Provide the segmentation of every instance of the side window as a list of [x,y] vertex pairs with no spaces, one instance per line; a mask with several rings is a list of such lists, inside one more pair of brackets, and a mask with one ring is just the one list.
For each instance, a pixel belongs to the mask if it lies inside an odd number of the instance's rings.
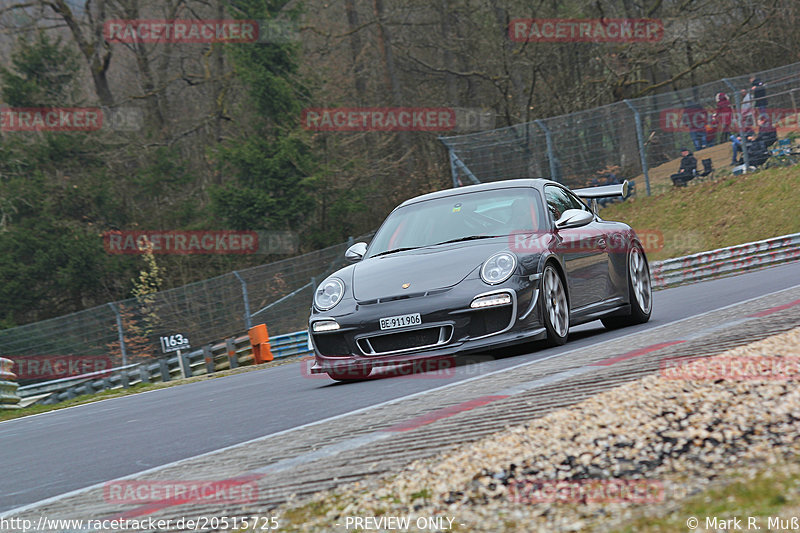
[[590,211],[590,210],[583,201],[582,201],[573,193],[569,191],[565,191],[573,206],[572,209],[578,209],[586,211]]
[[562,188],[555,186],[545,186],[545,195],[548,208],[554,220],[556,220],[568,209],[573,208],[572,203]]
[[557,220],[567,209],[577,209],[589,211],[585,204],[569,191],[557,186],[545,186],[545,195],[549,210],[553,216],[553,220]]

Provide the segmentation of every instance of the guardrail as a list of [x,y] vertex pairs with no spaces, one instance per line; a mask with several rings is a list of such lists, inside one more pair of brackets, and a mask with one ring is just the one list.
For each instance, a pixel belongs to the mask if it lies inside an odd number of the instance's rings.
[[[150,362],[132,365],[108,371],[19,387],[18,394],[23,398],[41,395],[40,403],[48,404],[57,403],[84,394],[89,394],[113,388],[128,387],[139,383],[166,382],[177,378],[203,375],[254,363],[253,352],[248,335],[230,338],[221,343],[210,345],[180,356],[175,355]],[[793,234],[651,263],[651,273],[654,287],[659,288],[721,276],[789,261],[800,257],[800,233]],[[270,346],[274,359],[311,354],[307,342],[307,331],[303,330],[270,338]]]
[[800,257],[800,232],[779,237],[709,251],[653,263],[650,268],[654,287],[665,287],[691,281],[699,281],[705,279],[763,267],[788,261]]
[[[79,396],[116,388],[124,388],[141,383],[166,382],[184,377],[198,376],[252,364],[253,360],[252,348],[248,335],[233,337],[214,345],[207,345],[202,348],[188,353],[166,357],[147,363],[141,363],[80,376],[19,387],[18,394],[23,398],[42,396],[38,403],[45,404],[53,404]],[[307,333],[305,330],[270,338],[271,351],[275,359],[309,354]]]

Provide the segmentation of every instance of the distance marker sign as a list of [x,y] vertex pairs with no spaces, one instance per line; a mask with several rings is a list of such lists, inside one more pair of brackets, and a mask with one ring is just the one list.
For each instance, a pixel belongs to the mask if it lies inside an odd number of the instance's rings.
[[167,336],[163,336],[159,337],[163,353],[166,353],[181,350],[185,350],[191,348],[188,338],[181,334],[175,334]]

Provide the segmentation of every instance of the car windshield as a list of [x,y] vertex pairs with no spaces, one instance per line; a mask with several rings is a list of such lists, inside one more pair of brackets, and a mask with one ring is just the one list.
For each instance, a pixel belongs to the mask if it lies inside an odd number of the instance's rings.
[[517,187],[467,193],[419,202],[399,208],[392,212],[375,235],[368,253],[368,257],[400,251],[457,241],[504,236],[520,232],[531,232],[543,227],[543,218],[537,191],[527,187]]

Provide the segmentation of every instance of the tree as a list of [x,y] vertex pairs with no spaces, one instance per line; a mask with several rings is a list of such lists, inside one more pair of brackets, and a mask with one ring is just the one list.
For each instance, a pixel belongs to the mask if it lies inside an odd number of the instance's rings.
[[[297,44],[288,42],[261,42],[228,45],[228,52],[237,76],[247,91],[243,108],[250,111],[249,118],[243,119],[241,132],[218,149],[217,155],[222,174],[230,176],[227,182],[211,190],[212,211],[234,229],[297,229],[302,227],[314,205],[308,188],[317,169],[315,159],[299,125],[301,99],[304,95],[297,78],[298,54]],[[276,20],[273,14],[282,10],[288,2],[243,0],[233,3],[239,18],[289,23],[297,19],[297,11],[284,11],[282,19]]]

